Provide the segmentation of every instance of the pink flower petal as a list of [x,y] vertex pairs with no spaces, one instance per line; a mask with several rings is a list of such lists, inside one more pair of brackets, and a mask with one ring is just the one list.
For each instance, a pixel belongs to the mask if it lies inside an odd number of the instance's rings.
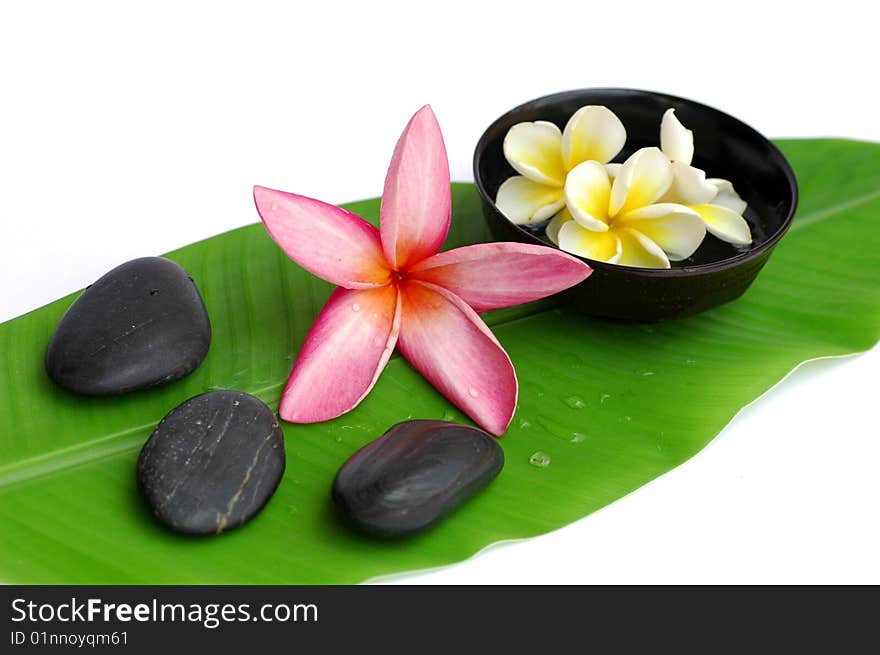
[[430,106],[426,105],[413,116],[397,143],[386,178],[381,206],[381,238],[387,260],[396,270],[400,270],[438,252],[446,238],[450,226],[451,206],[450,176],[447,156],[440,128]]
[[334,418],[354,408],[372,388],[388,361],[396,345],[400,323],[399,295],[394,284],[378,288],[361,290],[336,289],[314,323],[301,349],[282,397],[279,413],[284,420],[296,423],[309,423]]
[[413,278],[438,285],[452,292],[478,312],[529,302],[564,290],[586,279],[593,270],[583,262],[554,248],[514,243],[488,243],[464,247],[438,254],[417,264],[408,272]]
[[452,402],[490,433],[500,435],[507,429],[516,407],[518,388],[514,368],[509,358],[487,326],[469,306],[451,292],[430,283],[408,280],[400,288],[402,318],[398,348],[415,368]]
[[270,235],[291,258],[308,271],[334,284],[352,289],[372,288],[386,284],[390,279],[390,270],[383,254],[378,230],[365,220],[346,210],[314,199],[258,186],[254,186],[254,198],[257,209]]

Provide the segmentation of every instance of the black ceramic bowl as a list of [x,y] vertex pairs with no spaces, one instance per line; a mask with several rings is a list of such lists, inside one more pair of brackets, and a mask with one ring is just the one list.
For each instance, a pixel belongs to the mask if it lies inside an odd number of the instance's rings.
[[584,105],[605,105],[619,117],[628,132],[625,148],[614,161],[622,161],[639,147],[658,146],[661,117],[668,108],[674,108],[681,122],[694,132],[695,150],[693,165],[706,171],[708,176],[728,179],[749,206],[744,215],[752,230],[754,242],[746,248],[731,246],[708,234],[694,256],[665,270],[628,267],[581,258],[595,270],[589,278],[564,294],[567,301],[586,314],[626,320],[651,321],[688,316],[730,301],[743,294],[766,262],[774,246],[790,226],[797,205],[798,191],[796,179],[788,162],[775,145],[748,125],[718,110],[690,100],[655,92],[625,89],[585,89],[554,94],[525,103],[501,116],[482,134],[474,154],[474,180],[483,201],[484,212],[496,239],[554,246],[542,232],[513,224],[493,204],[500,184],[516,173],[503,156],[502,143],[509,128],[519,122],[540,120],[550,121],[562,128],[573,113]]

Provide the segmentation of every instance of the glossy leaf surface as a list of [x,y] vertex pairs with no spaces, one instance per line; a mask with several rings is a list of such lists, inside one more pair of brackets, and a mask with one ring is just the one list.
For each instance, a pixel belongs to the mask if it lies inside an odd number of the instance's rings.
[[[435,528],[410,540],[383,542],[347,530],[333,513],[329,490],[336,470],[355,450],[403,419],[466,420],[396,353],[367,399],[354,411],[326,424],[283,425],[288,459],[284,478],[265,510],[244,528],[215,538],[195,539],[173,534],[154,522],[137,493],[135,474],[136,457],[156,423],[179,402],[210,389],[236,389],[257,395],[275,409],[295,355],[332,288],[292,263],[257,224],[192,244],[170,254],[196,281],[210,313],[214,335],[208,358],[194,374],[170,386],[117,398],[81,398],[55,387],[44,373],[43,358],[49,336],[74,294],[0,326],[0,581],[18,583],[346,583],[458,561],[497,541],[539,535],[578,519],[610,503],[688,459],[708,443],[738,411],[807,359],[860,352],[873,347],[880,331],[880,145],[841,140],[794,140],[778,142],[798,173],[802,196],[798,217],[752,288],[740,300],[689,319],[650,325],[622,324],[586,318],[546,301],[484,315],[516,366],[521,388],[518,411],[502,443],[507,465],[493,484]],[[446,248],[490,240],[473,186],[457,183],[453,188],[453,222]],[[380,203],[376,198],[346,207],[376,222]],[[551,455],[551,464],[541,469],[528,462],[537,450]]]

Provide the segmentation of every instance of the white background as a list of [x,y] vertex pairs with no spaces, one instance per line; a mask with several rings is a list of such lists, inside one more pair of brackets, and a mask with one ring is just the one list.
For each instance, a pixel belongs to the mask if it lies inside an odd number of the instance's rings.
[[[338,202],[379,195],[394,142],[412,112],[431,102],[446,136],[453,179],[470,180],[472,149],[485,126],[510,107],[546,93],[589,86],[625,86],[666,91],[722,108],[771,136],[845,136],[880,141],[875,82],[876,26],[856,2],[812,3],[607,2],[281,3],[127,3],[69,2],[3,3],[0,18],[0,320],[6,320],[86,285],[115,265],[136,256],[160,253],[256,220],[250,193],[254,182]],[[880,529],[878,523],[880,441],[874,411],[880,350],[857,358],[809,364],[741,414],[706,450],[686,464],[611,506],[556,533],[520,544],[497,547],[460,566],[403,579],[420,582],[617,582],[880,582]]]

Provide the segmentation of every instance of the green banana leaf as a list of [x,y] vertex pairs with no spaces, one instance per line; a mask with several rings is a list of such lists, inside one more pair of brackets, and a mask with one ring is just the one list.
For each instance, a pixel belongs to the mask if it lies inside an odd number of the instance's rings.
[[[491,486],[429,532],[408,540],[385,542],[363,537],[338,524],[328,494],[334,473],[352,452],[397,422],[409,418],[466,419],[396,355],[367,399],[354,411],[332,422],[305,426],[284,424],[288,468],[275,496],[257,519],[237,530],[212,538],[188,538],[166,531],[151,518],[136,490],[135,461],[156,422],[178,403],[205,390],[231,388],[253,393],[275,408],[297,349],[332,288],[289,261],[258,224],[241,228],[180,249],[168,255],[187,269],[204,293],[215,336],[207,359],[193,375],[170,386],[117,398],[84,398],[54,387],[43,370],[46,341],[75,294],[0,326],[0,581],[16,583],[354,583],[376,576],[442,565],[464,559],[493,542],[541,534],[568,524],[610,503],[690,458],[710,441],[738,411],[807,359],[859,352],[873,347],[880,331],[880,145],[843,140],[788,140],[778,142],[797,172],[803,195],[798,217],[752,288],[738,301],[685,320],[649,325],[622,324],[587,318],[546,301],[490,314],[486,318],[515,363],[521,384],[520,404],[510,429],[502,440],[507,466]],[[454,185],[454,221],[447,248],[489,239],[474,188],[467,183]],[[379,202],[371,199],[346,206],[369,219],[377,218]],[[552,458],[549,466],[536,467],[529,458],[539,450]]]

